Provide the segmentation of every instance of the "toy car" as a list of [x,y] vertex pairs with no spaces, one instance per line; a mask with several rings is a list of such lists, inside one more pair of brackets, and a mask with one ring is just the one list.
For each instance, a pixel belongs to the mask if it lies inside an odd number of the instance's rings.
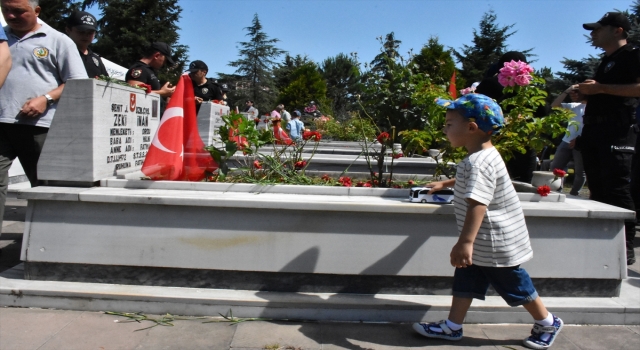
[[446,188],[442,190],[429,194],[428,193],[431,187],[413,187],[410,191],[410,195],[409,197],[411,202],[432,203],[451,204],[454,198],[454,192],[452,188]]

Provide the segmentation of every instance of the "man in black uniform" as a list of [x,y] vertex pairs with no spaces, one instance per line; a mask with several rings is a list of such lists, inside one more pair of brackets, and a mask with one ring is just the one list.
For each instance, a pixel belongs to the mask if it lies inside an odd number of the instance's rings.
[[95,17],[91,13],[80,11],[74,11],[67,19],[66,33],[74,42],[78,48],[81,57],[89,78],[93,78],[100,75],[109,76],[106,68],[100,57],[88,47],[94,40],[97,28],[96,26],[97,22]]
[[[630,185],[632,157],[634,153],[638,127],[635,123],[635,113],[640,95],[640,49],[627,43],[628,33],[631,27],[629,20],[622,12],[608,12],[597,23],[587,23],[582,26],[590,31],[593,45],[603,49],[605,53],[593,79],[587,80],[579,85],[580,92],[590,96],[583,119],[584,125],[582,134],[577,141],[576,147],[581,150],[587,179],[591,195],[591,199],[634,211]],[[629,221],[625,223],[627,251],[627,265],[633,264],[635,260],[633,248],[633,242],[635,235],[635,221]]]
[[222,92],[219,86],[214,79],[206,78],[208,71],[208,67],[202,60],[195,60],[189,66],[189,75],[192,80],[193,84],[196,103],[196,112],[198,112],[202,102],[212,101],[216,101],[216,103],[222,103]]
[[151,86],[152,92],[159,94],[162,98],[169,98],[175,90],[174,86],[168,82],[162,86],[157,76],[157,71],[163,66],[165,62],[172,66],[175,64],[171,56],[171,50],[168,44],[161,42],[154,42],[147,50],[142,58],[131,66],[126,75],[125,80],[129,85],[136,86],[143,84],[147,84]]

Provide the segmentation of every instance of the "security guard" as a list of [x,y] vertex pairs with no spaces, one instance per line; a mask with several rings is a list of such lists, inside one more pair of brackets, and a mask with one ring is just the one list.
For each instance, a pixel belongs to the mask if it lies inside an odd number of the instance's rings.
[[159,94],[162,98],[167,98],[171,96],[175,90],[174,86],[168,82],[162,86],[157,76],[158,71],[166,62],[172,67],[175,63],[171,57],[172,54],[169,45],[163,42],[154,42],[146,51],[143,57],[137,62],[132,65],[125,76],[125,80],[129,85],[136,86],[143,84],[147,84],[151,86],[152,92]]
[[106,68],[99,55],[92,51],[89,46],[94,40],[97,29],[96,25],[97,21],[93,15],[87,12],[79,11],[75,11],[67,18],[66,33],[72,39],[78,48],[81,57],[89,78],[93,78],[99,76],[109,76]]
[[194,60],[189,66],[189,75],[192,80],[193,84],[196,103],[196,110],[198,111],[202,102],[212,101],[216,101],[216,103],[221,103],[223,98],[222,92],[219,86],[214,79],[206,78],[208,71],[208,67],[202,60]]
[[[592,45],[604,49],[604,55],[594,77],[579,84],[579,92],[590,96],[583,119],[584,125],[582,135],[577,140],[576,147],[582,152],[584,166],[592,200],[598,201],[634,211],[630,185],[632,156],[636,152],[635,147],[638,128],[635,121],[635,111],[638,105],[640,94],[640,49],[627,43],[627,39],[631,25],[626,15],[619,12],[608,12],[597,22],[584,24],[583,28],[591,31]],[[627,264],[631,266],[635,261],[633,242],[635,235],[635,220],[625,223],[627,251]]]

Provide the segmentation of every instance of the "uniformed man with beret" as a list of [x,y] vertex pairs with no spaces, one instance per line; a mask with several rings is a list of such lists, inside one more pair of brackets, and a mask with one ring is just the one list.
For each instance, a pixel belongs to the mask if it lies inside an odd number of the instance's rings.
[[174,86],[168,82],[162,86],[158,77],[158,71],[166,62],[172,67],[175,63],[171,56],[172,54],[170,46],[163,42],[154,42],[146,51],[143,57],[137,62],[132,65],[125,76],[125,80],[129,85],[136,86],[143,84],[147,84],[151,86],[152,92],[159,94],[162,98],[169,98],[175,90]]
[[189,75],[193,83],[196,105],[196,111],[198,111],[202,102],[215,101],[215,103],[222,103],[223,95],[220,87],[214,79],[208,78],[206,76],[208,72],[208,67],[202,60],[194,60],[189,66]]
[[99,55],[92,51],[89,46],[94,40],[97,29],[96,25],[97,21],[93,15],[87,12],[79,11],[75,11],[67,18],[66,33],[72,39],[78,48],[81,57],[89,78],[93,78],[99,76],[109,76],[108,72]]

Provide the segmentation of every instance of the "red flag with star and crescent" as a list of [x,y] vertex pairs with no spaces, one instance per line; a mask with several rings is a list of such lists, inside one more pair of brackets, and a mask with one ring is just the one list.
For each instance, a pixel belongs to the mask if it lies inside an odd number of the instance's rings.
[[142,172],[153,180],[199,181],[205,177],[205,171],[211,172],[218,168],[210,153],[205,150],[205,146],[198,132],[196,116],[195,100],[192,82],[188,75],[183,75],[178,83],[163,115],[142,167]]

